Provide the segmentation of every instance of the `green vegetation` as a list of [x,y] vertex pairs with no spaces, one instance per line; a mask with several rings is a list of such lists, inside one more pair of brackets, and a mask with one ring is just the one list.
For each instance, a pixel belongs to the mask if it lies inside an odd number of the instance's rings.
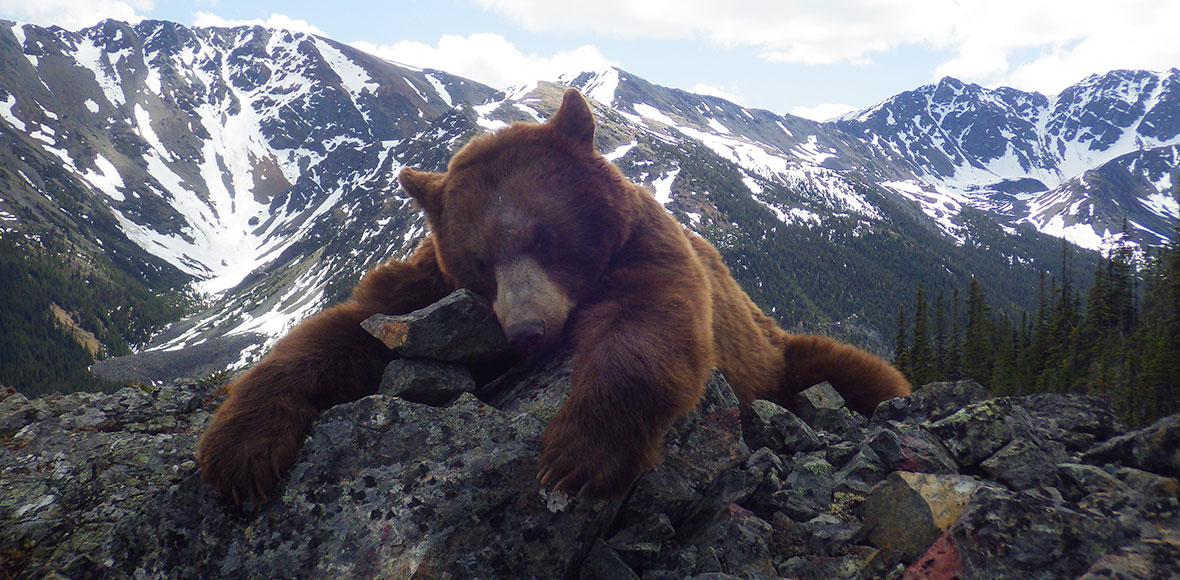
[[147,341],[154,327],[177,318],[184,310],[184,301],[177,296],[157,294],[131,276],[106,262],[93,262],[76,251],[70,243],[61,239],[43,235],[34,240],[13,236],[0,236],[0,385],[15,387],[29,397],[55,391],[108,390],[114,387],[98,380],[89,373],[88,367],[96,359],[131,353],[130,346]]
[[919,284],[914,307],[915,320],[909,324],[904,309],[897,314],[898,335],[895,362],[915,384],[972,377],[998,395],[1020,395],[1043,392],[1092,394],[1107,400],[1118,414],[1131,425],[1140,426],[1180,410],[1180,228],[1173,243],[1146,257],[1137,257],[1132,245],[1120,245],[1098,264],[1084,302],[1074,281],[1068,257],[1064,257],[1061,280],[1042,273],[1037,309],[1010,314],[991,307],[975,278],[970,279],[963,317],[958,314],[959,300],[955,295],[949,315],[942,301],[935,309],[935,320],[950,320],[948,333],[929,333],[924,290]]

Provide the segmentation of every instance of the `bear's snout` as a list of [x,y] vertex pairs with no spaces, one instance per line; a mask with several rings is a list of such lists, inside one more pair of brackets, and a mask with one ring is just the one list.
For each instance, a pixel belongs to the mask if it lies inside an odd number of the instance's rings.
[[522,355],[527,356],[534,355],[543,350],[546,343],[546,331],[544,322],[539,319],[530,319],[513,323],[503,330],[511,346]]

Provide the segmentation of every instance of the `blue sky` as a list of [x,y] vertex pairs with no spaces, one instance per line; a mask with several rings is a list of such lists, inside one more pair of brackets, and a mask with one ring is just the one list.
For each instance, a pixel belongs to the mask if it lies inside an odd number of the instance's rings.
[[547,0],[312,1],[212,0],[0,0],[0,18],[77,30],[107,18],[134,21],[146,18],[169,20],[188,25],[260,24],[317,33],[399,62],[444,69],[500,88],[575,70],[618,66],[655,83],[725,97],[747,106],[820,118],[878,103],[892,95],[949,76],[987,86],[1008,86],[1052,94],[1090,74],[1121,68],[1167,69],[1180,66],[1179,0],[697,0],[596,0],[577,4]]

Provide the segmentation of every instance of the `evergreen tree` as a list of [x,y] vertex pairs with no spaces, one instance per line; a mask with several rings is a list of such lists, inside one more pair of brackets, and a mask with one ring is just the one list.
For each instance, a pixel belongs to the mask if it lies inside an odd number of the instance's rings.
[[992,375],[993,351],[991,343],[992,329],[991,321],[989,317],[990,309],[979,286],[977,278],[972,277],[969,286],[967,301],[967,321],[964,338],[963,355],[963,373],[966,378],[972,378],[983,383],[987,382]]
[[906,318],[906,312],[904,306],[899,308],[896,321],[897,331],[894,342],[895,346],[893,358],[893,363],[896,368],[904,374],[909,376],[909,343],[908,334],[909,330]]
[[937,371],[934,367],[933,353],[929,325],[928,305],[925,298],[924,284],[919,283],[917,290],[913,327],[913,338],[909,355],[910,378],[911,382],[921,385],[937,379]]
[[934,309],[933,344],[932,379],[936,379],[946,377],[948,373],[947,361],[949,357],[948,346],[947,316],[944,295],[940,292],[936,297]]

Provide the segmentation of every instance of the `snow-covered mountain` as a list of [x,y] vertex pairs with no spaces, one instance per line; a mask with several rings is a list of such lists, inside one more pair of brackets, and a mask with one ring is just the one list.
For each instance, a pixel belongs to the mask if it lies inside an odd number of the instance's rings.
[[[929,216],[952,220],[963,205],[987,210],[1013,223],[1030,223],[1039,230],[1095,250],[1121,231],[1124,218],[1134,239],[1153,245],[1167,240],[1180,214],[1175,197],[1175,146],[1180,143],[1180,69],[1165,72],[1121,71],[1090,77],[1052,97],[1005,88],[990,90],[950,78],[896,96],[872,108],[845,116],[834,124],[869,150],[868,157],[885,162],[874,166],[873,176],[883,185],[922,204]],[[1086,175],[1118,160],[1126,174],[1116,179],[1086,179]]]
[[[325,38],[255,27],[193,28],[155,20],[133,25],[111,21],[77,32],[0,21],[0,237],[60,248],[85,272],[107,263],[158,291],[189,285],[205,299],[207,308],[157,334],[146,348],[161,353],[210,349],[221,362],[243,362],[264,345],[300,319],[343,295],[361,272],[386,257],[404,255],[424,233],[424,221],[396,191],[395,174],[402,165],[440,171],[452,151],[472,135],[518,121],[544,120],[557,106],[563,85],[578,87],[598,104],[597,146],[632,179],[647,186],[681,221],[715,243],[754,298],[786,321],[839,319],[851,314],[885,332],[897,305],[919,281],[948,289],[972,274],[996,274],[993,295],[1018,301],[1026,288],[1003,286],[1056,267],[1061,251],[1037,229],[1095,248],[1126,219],[1135,239],[1159,244],[1180,215],[1173,189],[1180,143],[1180,72],[1121,71],[1091,78],[1051,98],[1007,89],[988,90],[951,79],[896,96],[875,107],[825,123],[743,107],[719,98],[658,86],[619,69],[575,73],[502,92],[441,71],[417,69],[385,61]],[[233,347],[215,347],[230,336]]]

